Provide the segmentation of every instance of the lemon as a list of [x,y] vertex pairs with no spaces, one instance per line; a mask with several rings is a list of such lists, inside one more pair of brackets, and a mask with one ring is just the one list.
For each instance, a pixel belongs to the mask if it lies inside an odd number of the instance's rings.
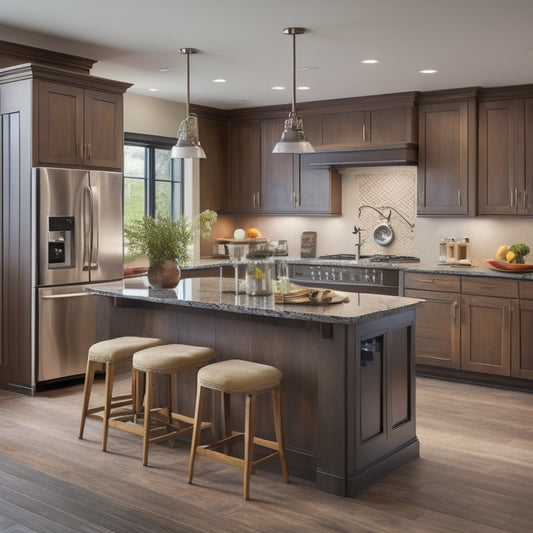
[[506,255],[509,250],[509,246],[505,245],[499,247],[496,253],[496,258],[500,259],[504,259]]
[[514,262],[516,258],[516,254],[514,252],[510,251],[508,251],[505,256],[506,261],[509,263],[510,263]]

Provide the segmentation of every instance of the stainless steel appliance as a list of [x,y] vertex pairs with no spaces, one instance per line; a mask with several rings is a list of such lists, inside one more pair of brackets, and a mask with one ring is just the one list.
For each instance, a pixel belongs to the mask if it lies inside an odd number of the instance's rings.
[[337,254],[319,257],[316,261],[306,260],[302,262],[288,263],[289,277],[291,282],[312,287],[323,287],[343,291],[395,295],[399,295],[399,273],[398,269],[374,266],[378,263],[419,262],[418,258],[408,256],[376,255],[363,258],[361,262],[354,264],[355,254]]
[[37,198],[36,234],[37,238],[36,292],[37,299],[36,312],[36,351],[37,383],[84,374],[88,348],[96,339],[96,297],[85,293],[83,289],[85,284],[123,279],[122,182],[121,173],[112,172],[43,168],[35,168],[34,173]]

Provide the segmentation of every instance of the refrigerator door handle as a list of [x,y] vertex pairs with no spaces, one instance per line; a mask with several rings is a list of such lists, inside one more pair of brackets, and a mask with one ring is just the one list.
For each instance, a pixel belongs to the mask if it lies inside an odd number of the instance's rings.
[[[83,267],[82,265],[83,271],[89,271],[89,264],[92,253],[92,192],[89,186],[84,186],[83,189],[82,212],[82,229]],[[87,213],[89,210],[89,220],[87,220]],[[89,207],[87,210],[87,202]]]
[[97,187],[91,185],[90,190],[90,213],[91,237],[90,260],[91,261],[90,268],[92,270],[98,269],[99,251],[99,196]]
[[66,293],[64,294],[55,294],[51,295],[41,296],[41,300],[55,299],[76,298],[87,297],[92,295],[88,293]]

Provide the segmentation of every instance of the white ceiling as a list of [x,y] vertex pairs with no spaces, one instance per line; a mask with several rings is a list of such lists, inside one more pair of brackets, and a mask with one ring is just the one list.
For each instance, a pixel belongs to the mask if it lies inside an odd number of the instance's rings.
[[[310,86],[309,91],[298,91],[297,102],[417,90],[422,91],[479,85],[484,87],[533,83],[533,0],[124,0],[0,0],[0,39],[83,56],[98,60],[91,73],[95,75],[132,83],[131,92],[185,102],[185,57],[177,53],[179,47],[199,48],[199,54],[191,57],[191,102],[227,109],[231,108],[288,103],[291,98],[292,38],[283,34],[283,27],[304,26],[309,32],[297,37],[297,84]],[[377,65],[364,65],[359,62],[368,58],[380,59]],[[437,68],[436,75],[419,74],[420,69]],[[285,91],[271,91],[273,85],[286,85]],[[213,83],[214,78],[226,78],[226,84]],[[163,67],[173,67],[171,72],[159,72]]]

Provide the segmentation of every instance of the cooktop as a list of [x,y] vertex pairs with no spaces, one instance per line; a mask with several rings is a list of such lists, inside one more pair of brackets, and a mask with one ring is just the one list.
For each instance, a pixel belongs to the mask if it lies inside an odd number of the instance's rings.
[[[364,256],[366,255],[360,256],[360,259],[364,259],[369,262],[420,262],[419,258],[411,256],[394,255],[384,254],[374,254],[376,255]],[[319,257],[319,259],[344,260],[355,260],[355,254],[334,254],[332,255],[324,255]]]

